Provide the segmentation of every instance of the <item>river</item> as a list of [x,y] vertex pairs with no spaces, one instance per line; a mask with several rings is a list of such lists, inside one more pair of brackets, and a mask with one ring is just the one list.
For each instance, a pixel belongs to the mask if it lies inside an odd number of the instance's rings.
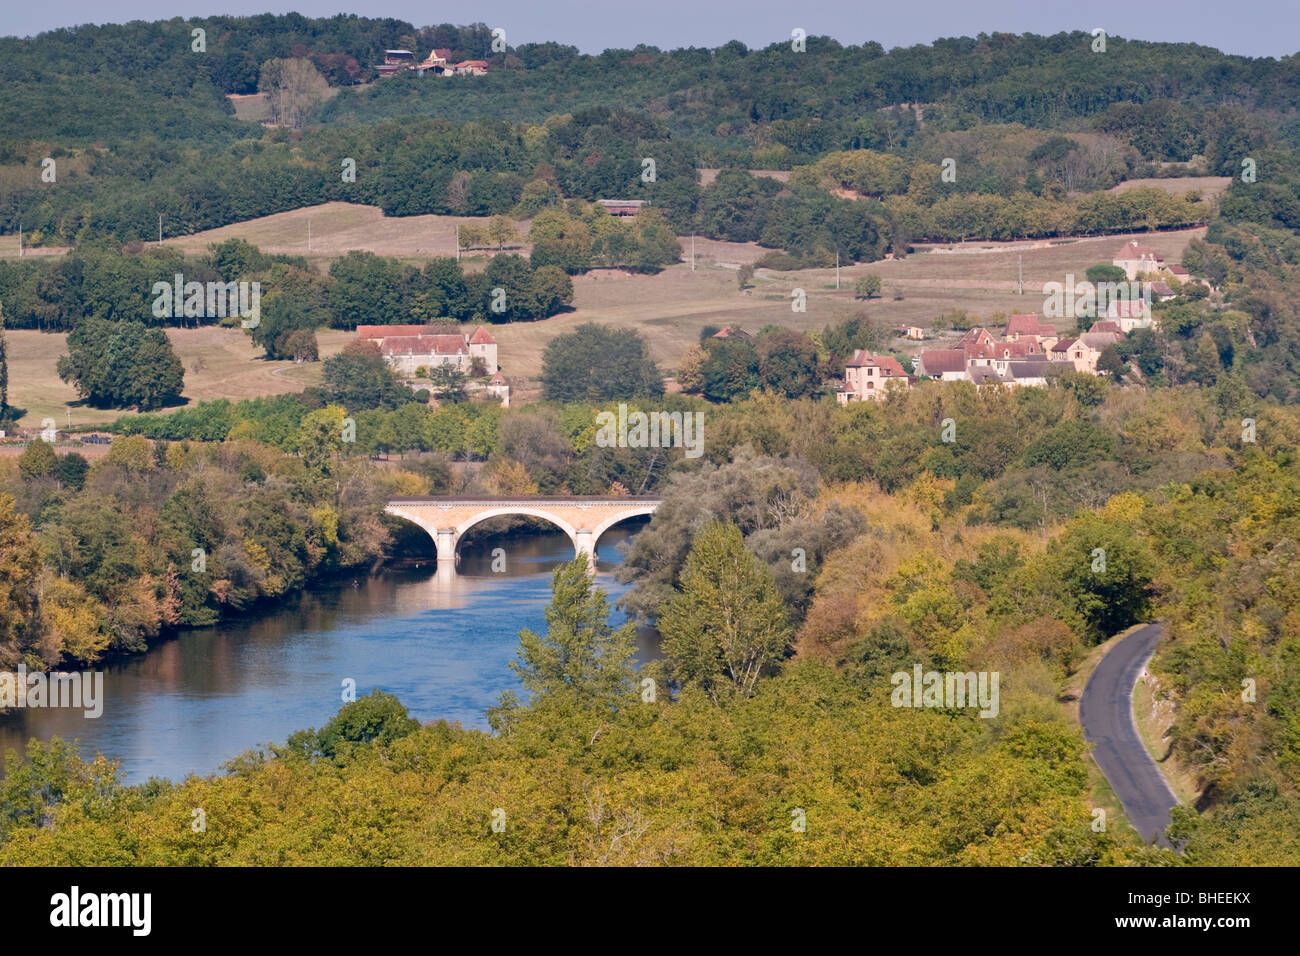
[[[439,584],[432,564],[391,570],[373,578],[338,581],[287,599],[280,607],[208,628],[189,629],[141,654],[103,669],[103,715],[93,719],[71,708],[22,709],[0,717],[0,755],[12,748],[21,752],[28,738],[78,740],[84,755],[99,753],[120,761],[128,783],[138,783],[155,776],[179,781],[189,774],[216,773],[228,759],[265,742],[283,743],[294,730],[323,726],[342,704],[343,680],[354,680],[358,697],[377,688],[397,696],[416,720],[450,720],[468,728],[487,729],[485,712],[505,690],[520,690],[509,663],[515,656],[522,627],[543,633],[552,570],[574,556],[568,537],[557,532],[523,533],[462,544],[459,574],[451,583]],[[612,571],[622,557],[616,546],[636,532],[632,522],[609,531],[600,540],[597,581],[613,603],[627,588],[613,580]],[[639,634],[637,655],[644,660],[658,653],[653,632]],[[493,572],[493,548],[504,547],[505,569]],[[626,616],[614,609],[611,620],[621,624]]]

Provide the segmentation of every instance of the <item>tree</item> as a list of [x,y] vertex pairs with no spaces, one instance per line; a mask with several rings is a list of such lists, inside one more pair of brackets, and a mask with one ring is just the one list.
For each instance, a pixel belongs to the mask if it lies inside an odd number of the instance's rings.
[[50,444],[43,440],[38,439],[29,443],[18,459],[18,465],[19,473],[24,480],[29,481],[37,480],[54,474],[57,467],[57,456]]
[[744,697],[752,696],[759,677],[774,668],[788,650],[791,634],[771,573],[746,550],[740,529],[733,523],[713,521],[699,532],[687,558],[679,590],[662,609],[659,624],[670,675],[678,684],[701,686],[716,702],[729,692]]
[[156,409],[179,400],[183,386],[184,370],[163,329],[149,328],[139,321],[124,320],[116,322],[88,317],[67,337],[68,355],[60,358],[56,369],[64,381],[71,382],[82,397],[95,407],[135,407],[142,411]]
[[758,359],[759,375],[762,386],[788,398],[800,398],[814,394],[819,384],[817,347],[805,333],[789,329],[779,329],[765,334],[758,339],[755,350]]
[[432,384],[434,394],[442,401],[455,402],[465,401],[467,397],[466,385],[467,377],[457,364],[444,363],[436,366],[430,371],[429,378]]
[[307,756],[332,759],[341,755],[354,746],[371,744],[385,746],[418,730],[420,726],[418,721],[410,717],[407,708],[394,696],[375,689],[370,694],[345,704],[334,717],[319,732],[314,729],[293,733],[287,741],[288,750]]
[[314,362],[319,360],[318,344],[314,331],[307,329],[297,329],[286,334],[284,349],[297,363],[304,362]]
[[574,561],[556,568],[552,582],[552,599],[545,609],[546,633],[541,636],[529,630],[520,631],[520,647],[510,667],[519,677],[524,689],[536,698],[558,695],[569,696],[581,704],[615,708],[629,696],[634,675],[635,627],[629,622],[617,630],[609,624],[610,607],[603,591],[594,586],[586,554],[579,554]]
[[413,400],[410,389],[403,385],[393,369],[389,366],[375,343],[370,341],[354,341],[337,354],[323,361],[323,381],[321,390],[326,401],[339,404],[352,411],[379,408],[392,409]]
[[880,295],[882,288],[882,282],[879,276],[875,275],[867,275],[858,279],[855,283],[855,298],[869,299]]
[[22,641],[35,609],[36,579],[42,567],[39,545],[32,535],[28,518],[16,510],[13,496],[0,493],[0,667],[10,668],[16,665],[22,657]]
[[329,93],[328,83],[311,62],[304,58],[273,58],[262,64],[258,81],[259,91],[265,94],[271,122],[300,129],[313,108],[323,102]]
[[548,400],[562,402],[586,402],[597,403],[621,399],[658,397],[664,393],[662,375],[650,357],[645,339],[636,330],[611,328],[587,322],[573,331],[556,337],[547,346],[543,355],[542,375],[543,395]]

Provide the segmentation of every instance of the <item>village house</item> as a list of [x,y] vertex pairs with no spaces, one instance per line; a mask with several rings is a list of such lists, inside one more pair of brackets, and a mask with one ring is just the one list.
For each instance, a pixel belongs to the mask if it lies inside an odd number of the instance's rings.
[[888,390],[907,390],[910,386],[910,380],[899,362],[891,356],[877,356],[859,348],[846,364],[844,384],[837,389],[836,399],[841,404],[847,404],[852,401],[870,401],[884,398]]
[[1034,387],[1042,387],[1047,385],[1047,370],[1051,364],[1046,354],[1041,354],[1036,361],[1010,361],[1004,374],[1017,386]]
[[385,50],[383,63],[375,67],[377,74],[381,77],[390,76],[400,71],[411,69],[415,63],[415,56],[411,51],[399,49]]
[[1053,346],[1050,352],[1052,361],[1070,363],[1076,371],[1097,375],[1097,361],[1106,347],[1117,342],[1123,337],[1114,332],[1087,332],[1075,338],[1067,338]]
[[484,75],[488,72],[489,66],[488,61],[478,60],[466,60],[456,64],[451,68],[456,75],[472,75],[479,76]]
[[1153,325],[1153,318],[1149,302],[1141,298],[1113,300],[1108,304],[1105,317],[1117,323],[1118,329],[1122,334],[1127,334],[1137,328],[1149,327]]
[[1165,280],[1158,280],[1150,283],[1151,295],[1159,301],[1164,302],[1171,300],[1177,296]]
[[922,351],[915,364],[917,375],[938,378],[944,381],[958,381],[969,380],[967,369],[967,352],[963,349],[938,349]]
[[1136,240],[1132,240],[1123,246],[1112,261],[1112,264],[1125,270],[1128,281],[1135,281],[1140,274],[1156,272],[1162,268],[1164,261],[1162,256],[1152,248],[1141,244]]
[[1036,313],[1014,314],[1009,317],[1004,336],[1006,341],[1015,343],[1031,339],[1038,343],[1043,352],[1052,347],[1059,337],[1054,327],[1041,321]]
[[450,65],[451,50],[446,48],[434,48],[426,59],[415,67],[417,74],[422,75],[426,72],[431,72],[437,75],[451,75],[453,72]]

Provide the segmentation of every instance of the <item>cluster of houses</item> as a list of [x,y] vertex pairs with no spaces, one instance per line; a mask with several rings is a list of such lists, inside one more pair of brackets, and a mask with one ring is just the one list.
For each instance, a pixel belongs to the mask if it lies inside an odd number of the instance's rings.
[[410,70],[421,76],[427,73],[440,76],[469,75],[481,76],[489,71],[489,62],[481,60],[465,60],[454,64],[450,62],[451,50],[444,48],[434,48],[424,61],[417,62],[414,53],[407,50],[397,49],[385,51],[383,63],[375,67],[378,75],[383,77]]
[[[910,377],[895,358],[858,350],[846,366],[844,383],[836,389],[839,403],[881,399],[892,388],[906,389],[918,378],[927,377],[950,381],[969,381],[978,385],[996,383],[1009,387],[1046,385],[1049,369],[1066,367],[1079,372],[1099,375],[1098,362],[1105,349],[1137,329],[1155,326],[1150,300],[1166,301],[1176,295],[1166,280],[1150,277],[1164,275],[1183,283],[1196,280],[1181,266],[1166,266],[1163,257],[1154,249],[1131,239],[1114,256],[1112,264],[1123,269],[1129,283],[1145,277],[1151,296],[1113,299],[1106,304],[1104,315],[1082,334],[1062,337],[1055,328],[1032,313],[1011,315],[1001,341],[981,327],[970,329],[953,348],[922,350],[914,361],[914,374]],[[908,326],[895,331],[912,340],[924,339],[924,329]]]
[[[1098,375],[1098,361],[1106,347],[1121,341],[1130,330],[1151,324],[1149,313],[1144,321],[1133,317],[1099,320],[1081,335],[1062,337],[1035,314],[1011,315],[1001,341],[983,327],[972,328],[959,340],[955,348],[922,350],[914,362],[914,375],[909,377],[896,359],[859,349],[846,365],[844,383],[836,390],[839,403],[882,399],[890,388],[908,388],[915,378],[927,377],[948,381],[970,381],[977,385],[1000,384],[1009,387],[1046,385],[1050,369],[1066,369]],[[1124,302],[1123,314],[1138,314]]]
[[483,370],[492,374],[486,384],[469,383],[469,392],[480,391],[498,398],[505,407],[509,405],[509,386],[499,370],[496,341],[483,327],[477,327],[471,334],[447,333],[434,325],[359,325],[356,331],[358,340],[375,342],[387,363],[405,378],[412,379],[432,372],[436,367],[452,365],[469,377],[474,374],[475,359],[479,360]]

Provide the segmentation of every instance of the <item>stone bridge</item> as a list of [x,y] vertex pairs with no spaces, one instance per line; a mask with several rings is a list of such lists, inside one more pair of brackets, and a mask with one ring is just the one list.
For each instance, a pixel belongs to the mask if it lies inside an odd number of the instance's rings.
[[534,496],[506,498],[449,496],[394,497],[386,506],[385,512],[413,523],[424,529],[436,543],[438,577],[445,578],[454,575],[457,564],[457,547],[463,535],[479,522],[498,516],[528,516],[542,519],[558,527],[568,535],[577,554],[586,554],[594,574],[597,541],[605,531],[624,520],[653,513],[662,501],[660,497]]

